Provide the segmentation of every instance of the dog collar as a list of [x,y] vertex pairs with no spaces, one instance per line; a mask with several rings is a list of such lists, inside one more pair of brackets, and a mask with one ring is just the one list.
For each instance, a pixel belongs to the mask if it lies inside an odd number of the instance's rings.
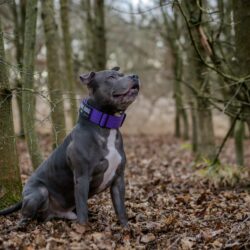
[[87,103],[88,99],[85,99],[81,102],[79,112],[82,117],[98,125],[103,128],[116,129],[122,126],[124,121],[126,117],[126,115],[127,114],[123,113],[119,116],[110,115],[102,112],[94,108]]

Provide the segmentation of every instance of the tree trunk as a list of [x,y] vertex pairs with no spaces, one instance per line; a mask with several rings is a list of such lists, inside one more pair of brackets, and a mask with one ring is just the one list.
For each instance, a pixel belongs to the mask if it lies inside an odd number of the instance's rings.
[[[250,33],[248,32],[247,32],[250,26],[250,15],[249,17],[250,9],[250,1],[244,0],[233,0],[234,25],[235,29],[235,36],[236,54],[237,60],[239,64],[240,76],[245,76],[249,74],[250,72],[250,67],[249,69],[250,61],[250,43],[248,42],[250,39]],[[247,82],[248,86],[250,86],[249,82],[248,84]]]
[[[193,57],[192,62],[194,69],[194,83],[193,85],[199,93],[199,96],[196,96],[197,114],[198,143],[197,152],[197,157],[204,157],[211,160],[215,158],[215,142],[213,126],[212,115],[211,109],[208,100],[202,96],[209,95],[210,91],[209,81],[208,76],[208,69],[203,64],[196,52],[192,47]],[[190,22],[192,26],[192,33],[195,41],[203,58],[206,58],[206,54],[207,52],[203,45],[203,40],[201,22],[201,11],[197,4],[197,0],[193,0],[189,2],[189,8]]]
[[[235,33],[235,48],[236,46],[235,55],[239,68],[239,78],[244,77],[250,74],[250,70],[249,66],[250,62],[250,33],[248,32],[250,24],[250,15],[249,17],[250,9],[250,2],[246,0],[233,0],[233,14]],[[238,122],[238,126],[240,126],[236,128],[235,140],[236,152],[237,164],[242,166],[244,164],[243,159],[243,130],[242,126],[244,126],[242,122]],[[243,92],[242,94],[246,96],[245,102],[250,103],[249,97],[250,93],[250,85],[249,81],[244,83],[245,87],[241,92]],[[246,114],[242,113],[246,118],[247,123],[250,129],[249,106],[247,105],[242,107],[243,113],[246,109]]]
[[105,23],[104,0],[96,0],[95,2],[94,0],[95,6],[94,5],[95,13],[95,28],[94,32],[95,36],[95,43],[94,41],[95,47],[95,53],[96,69],[97,71],[102,70],[104,70],[106,66],[106,44],[105,27]]
[[198,150],[198,137],[197,120],[197,108],[195,107],[195,103],[192,101],[190,101],[191,116],[192,124],[192,152],[196,154]]
[[175,125],[175,136],[177,137],[181,137],[186,140],[189,138],[189,126],[187,114],[185,108],[184,110],[183,101],[183,94],[181,88],[181,84],[180,84],[182,72],[182,65],[181,58],[179,58],[179,54],[177,48],[175,48],[174,59],[175,60],[174,67],[174,93],[176,110]]
[[[175,136],[178,138],[182,136],[184,139],[188,139],[189,135],[189,128],[188,119],[186,111],[183,106],[183,94],[181,88],[181,84],[180,82],[182,78],[183,70],[183,58],[181,58],[181,53],[179,44],[180,38],[179,27],[178,23],[179,23],[178,15],[174,11],[174,17],[170,19],[164,10],[163,6],[161,6],[161,12],[163,19],[164,27],[164,31],[160,33],[163,38],[165,42],[166,47],[170,46],[172,54],[173,60],[174,61],[172,66],[174,74],[174,81],[173,85],[175,104]],[[162,1],[159,1],[160,6]],[[158,23],[158,28],[161,28]]]
[[57,145],[61,143],[66,135],[65,130],[65,123],[64,108],[62,90],[62,81],[61,72],[59,64],[59,52],[58,50],[59,38],[57,26],[55,20],[55,16],[53,2],[52,0],[42,1],[42,15],[45,37],[47,53],[48,83],[49,90],[51,102],[52,102],[51,109],[52,120],[54,141],[55,145]]
[[94,59],[94,51],[95,47],[94,42],[94,23],[93,19],[91,1],[89,0],[82,0],[81,5],[82,3],[83,10],[85,14],[85,18],[84,22],[85,32],[84,55],[84,65],[87,70],[92,71],[90,70],[95,70]]
[[10,88],[8,80],[7,71],[3,62],[5,62],[5,58],[3,36],[1,25],[0,21],[0,85],[0,172],[1,170],[0,179],[0,209],[10,205],[20,200],[21,190],[22,188],[18,164],[18,160],[16,148],[16,140],[14,132],[12,110],[11,102],[12,98],[12,94]]
[[41,152],[39,147],[37,134],[35,130],[35,98],[33,93],[27,89],[33,90],[33,79],[35,59],[36,30],[37,12],[37,0],[28,0],[27,3],[25,28],[24,45],[24,58],[23,62],[22,85],[24,90],[22,96],[22,103],[23,115],[24,129],[25,133],[32,164],[34,169],[38,167],[42,161],[42,157]]
[[[16,59],[20,73],[22,74],[23,55],[23,51],[24,33],[23,34],[25,23],[25,19],[22,17],[25,17],[25,10],[22,9],[25,7],[25,3],[23,1],[19,4],[20,6],[21,18],[20,17],[18,9],[16,4],[16,0],[13,0],[13,2],[11,5],[14,21],[14,32],[15,38],[14,42],[16,50]],[[22,91],[18,92],[17,93],[17,101],[18,105],[17,106],[19,114],[20,121],[19,122],[19,128],[20,128],[19,132],[19,136],[23,137],[24,135],[23,121],[22,104]],[[22,89],[22,85],[21,82],[17,76],[16,79],[16,85],[18,89]],[[21,19],[22,20],[20,22],[19,19]]]
[[235,143],[236,161],[237,165],[242,166],[244,165],[244,127],[245,123],[242,121],[237,121],[235,125],[234,132]]
[[61,13],[61,20],[63,36],[64,48],[65,64],[67,76],[67,82],[68,90],[70,101],[70,111],[72,118],[73,125],[76,121],[77,117],[77,107],[76,102],[75,87],[75,83],[73,67],[72,51],[71,44],[71,38],[69,28],[69,21],[68,12],[69,4],[69,0],[60,0],[61,10],[60,15]]
[[84,57],[85,61],[86,68],[89,70],[94,70],[98,71],[100,70],[104,70],[106,66],[106,42],[105,19],[105,15],[104,8],[105,10],[104,0],[98,0],[94,1],[94,5],[90,0],[82,0],[82,4],[85,14],[85,19],[84,24],[85,22],[86,37],[85,50],[86,52]]

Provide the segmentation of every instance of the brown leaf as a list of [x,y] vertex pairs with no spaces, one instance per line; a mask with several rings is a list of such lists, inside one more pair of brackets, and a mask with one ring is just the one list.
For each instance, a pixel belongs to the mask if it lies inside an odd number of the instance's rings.
[[155,235],[151,233],[147,234],[142,236],[140,241],[143,243],[148,243],[154,240],[155,240]]

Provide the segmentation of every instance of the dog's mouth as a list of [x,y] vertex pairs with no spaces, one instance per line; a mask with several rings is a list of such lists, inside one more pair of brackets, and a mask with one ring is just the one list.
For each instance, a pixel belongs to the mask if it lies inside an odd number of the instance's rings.
[[115,98],[123,97],[128,96],[134,96],[138,95],[139,91],[140,88],[139,83],[134,83],[130,88],[125,91],[121,93],[114,93],[113,96]]

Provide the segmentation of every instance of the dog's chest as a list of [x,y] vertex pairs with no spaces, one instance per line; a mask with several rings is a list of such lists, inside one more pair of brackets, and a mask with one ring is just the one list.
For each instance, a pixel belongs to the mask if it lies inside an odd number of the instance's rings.
[[101,191],[107,187],[107,186],[114,177],[117,169],[120,164],[122,159],[121,156],[116,147],[116,142],[117,130],[113,129],[111,129],[107,141],[107,145],[108,153],[105,157],[108,162],[108,167],[104,173],[103,179],[98,189],[98,191]]

